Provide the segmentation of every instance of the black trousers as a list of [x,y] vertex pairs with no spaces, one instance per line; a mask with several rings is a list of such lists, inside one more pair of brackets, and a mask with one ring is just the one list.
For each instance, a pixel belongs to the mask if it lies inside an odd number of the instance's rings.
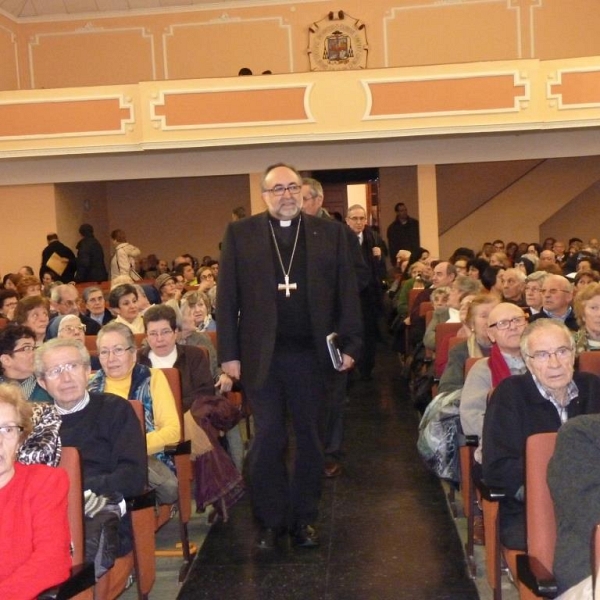
[[[260,525],[266,527],[280,527],[314,523],[318,516],[323,464],[323,453],[319,430],[319,418],[323,413],[325,398],[324,376],[313,349],[293,350],[276,348],[268,377],[263,386],[257,389],[246,389],[253,413],[255,433],[249,452],[248,465],[249,482],[254,514]],[[288,474],[286,466],[286,451],[288,444],[286,415],[289,409],[296,443],[292,472]]]

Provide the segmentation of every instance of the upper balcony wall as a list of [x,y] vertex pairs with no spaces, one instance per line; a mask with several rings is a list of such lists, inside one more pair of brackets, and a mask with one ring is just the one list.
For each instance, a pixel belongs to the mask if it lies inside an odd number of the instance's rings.
[[378,69],[175,81],[154,81],[131,85],[0,92],[0,157],[8,157],[82,153],[137,152],[146,150],[371,139],[529,131],[600,126],[600,56],[552,61],[524,60],[423,67]]
[[256,74],[270,69],[275,74],[302,73],[311,70],[308,56],[309,26],[332,14],[337,18],[339,8],[366,25],[369,69],[532,59],[547,60],[600,55],[600,14],[595,0],[397,0],[393,4],[388,0],[347,0],[338,6],[326,1],[307,0],[268,2],[261,6],[259,0],[250,6],[243,2],[238,8],[230,3],[210,3],[209,7],[184,10],[90,14],[88,18],[38,20],[22,19],[16,22],[0,13],[0,90],[6,90],[138,84],[143,81],[235,77],[241,67],[248,67]]

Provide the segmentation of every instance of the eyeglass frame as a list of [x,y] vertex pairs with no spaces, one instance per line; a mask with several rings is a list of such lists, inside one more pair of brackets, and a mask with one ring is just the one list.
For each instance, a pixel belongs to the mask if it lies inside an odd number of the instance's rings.
[[25,345],[20,348],[16,348],[10,352],[10,356],[16,353],[23,353],[34,352],[36,348],[35,343],[31,344],[33,345]]
[[535,361],[540,364],[545,364],[549,362],[551,357],[555,356],[558,361],[561,362],[571,356],[575,349],[572,347],[566,346],[562,346],[551,352],[546,350],[542,350],[538,351],[532,355],[526,354],[525,356]]
[[271,193],[273,196],[280,197],[284,196],[287,191],[291,195],[295,195],[301,192],[302,188],[301,184],[293,183],[286,186],[280,184],[275,186],[272,188],[263,190],[263,193]]
[[53,380],[57,380],[65,372],[71,373],[71,372],[80,367],[89,366],[89,363],[85,363],[81,361],[63,363],[54,367],[43,372],[44,379]]
[[514,317],[510,319],[502,319],[492,324],[488,325],[488,328],[495,328],[500,331],[506,330],[510,329],[511,325],[518,326],[522,324],[526,324],[527,320],[527,316],[517,316],[519,317]]
[[124,356],[126,352],[132,350],[135,346],[130,346],[126,347],[115,347],[117,348],[98,350],[98,357],[108,358],[112,352],[113,356],[119,357]]

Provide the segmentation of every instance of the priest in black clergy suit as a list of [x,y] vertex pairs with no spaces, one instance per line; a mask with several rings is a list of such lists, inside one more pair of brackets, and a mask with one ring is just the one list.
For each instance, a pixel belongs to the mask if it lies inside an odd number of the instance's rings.
[[[266,212],[230,224],[225,235],[221,256],[217,304],[218,352],[223,371],[233,378],[241,380],[251,405],[255,423],[255,433],[248,459],[250,485],[254,514],[260,527],[257,543],[259,548],[273,548],[282,534],[288,530],[295,545],[308,548],[318,546],[320,541],[315,527],[321,490],[323,455],[318,421],[325,401],[325,375],[332,366],[326,343],[327,334],[338,333],[343,359],[342,369],[351,369],[359,355],[361,343],[360,304],[345,232],[340,223],[302,214],[301,176],[292,166],[277,164],[267,169],[262,181],[262,196],[268,208]],[[296,439],[295,461],[289,477],[284,463],[287,444],[286,406],[290,412]]]

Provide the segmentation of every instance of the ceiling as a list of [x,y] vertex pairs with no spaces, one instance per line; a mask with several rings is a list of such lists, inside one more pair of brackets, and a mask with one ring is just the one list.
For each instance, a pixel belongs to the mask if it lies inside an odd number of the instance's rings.
[[[210,6],[214,8],[244,4],[250,4],[249,0],[0,0],[0,11],[10,17],[17,19],[33,19],[79,17],[107,16],[125,12],[162,12],[204,6]],[[262,0],[251,4],[268,4],[273,0]]]

